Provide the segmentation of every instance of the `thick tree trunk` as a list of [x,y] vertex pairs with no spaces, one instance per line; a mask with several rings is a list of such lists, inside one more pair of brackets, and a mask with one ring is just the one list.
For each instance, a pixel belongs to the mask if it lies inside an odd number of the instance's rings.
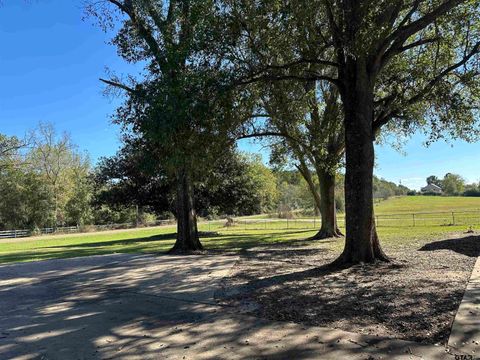
[[361,58],[348,57],[343,80],[345,85],[342,95],[345,119],[346,169],[345,180],[346,220],[346,238],[344,251],[335,263],[347,264],[370,263],[380,260],[389,261],[381,249],[374,222],[373,197],[374,140],[372,121],[373,117],[373,81],[367,69],[366,62]]
[[190,253],[188,252],[203,250],[203,247],[199,239],[197,224],[197,218],[194,206],[193,193],[193,188],[187,173],[184,169],[178,171],[177,176],[176,204],[177,220],[177,237],[174,246],[170,251],[170,253]]
[[335,188],[336,180],[335,175],[328,172],[323,169],[318,169],[317,174],[319,179],[320,193],[319,205],[321,216],[321,227],[319,231],[312,239],[316,240],[335,237],[339,237],[343,236],[337,225],[335,195]]

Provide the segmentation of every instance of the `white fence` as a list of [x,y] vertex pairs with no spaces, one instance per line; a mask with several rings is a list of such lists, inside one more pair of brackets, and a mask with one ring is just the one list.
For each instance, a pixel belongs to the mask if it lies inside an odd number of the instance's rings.
[[0,231],[0,239],[3,238],[12,238],[25,237],[30,236],[30,231],[28,230],[9,230],[7,231]]
[[129,229],[139,227],[147,227],[167,225],[175,224],[175,220],[157,220],[157,221],[139,225],[130,223],[97,225],[89,225],[81,227],[77,226],[50,228],[44,228],[35,230],[20,229],[22,230],[14,230],[0,231],[0,239],[29,237],[31,236],[53,234],[64,234],[86,232],[102,231],[124,229]]

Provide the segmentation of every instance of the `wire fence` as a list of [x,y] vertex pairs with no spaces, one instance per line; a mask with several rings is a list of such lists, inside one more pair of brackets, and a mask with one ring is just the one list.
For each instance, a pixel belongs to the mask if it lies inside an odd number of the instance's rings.
[[[470,227],[480,225],[480,209],[476,210],[439,212],[419,212],[388,214],[379,214],[375,216],[375,222],[377,227],[417,227],[440,226],[463,226]],[[321,225],[321,219],[311,217],[287,219],[273,218],[236,218],[231,217],[223,219],[199,222],[199,229],[202,231],[210,231],[228,228],[250,230],[279,230],[302,229],[318,229]],[[0,231],[0,239],[13,238],[21,238],[39,235],[58,234],[64,234],[88,232],[93,232],[123,229],[130,229],[138,227],[172,226],[177,223],[173,220],[157,220],[157,221],[139,225],[130,223],[122,224],[91,225],[83,226],[48,228],[29,230],[24,229],[16,230]],[[337,219],[338,225],[342,228],[345,224],[345,218],[343,214],[338,214]]]
[[[473,226],[480,225],[480,209],[478,210],[435,212],[399,213],[391,214],[380,214],[375,216],[375,222],[377,227],[418,227],[441,226]],[[273,218],[253,219],[242,218],[233,220],[232,226],[249,230],[264,230],[297,229],[315,229],[321,227],[321,220],[317,218],[305,218],[283,219]],[[345,226],[345,218],[343,214],[337,215],[337,222],[340,227]]]

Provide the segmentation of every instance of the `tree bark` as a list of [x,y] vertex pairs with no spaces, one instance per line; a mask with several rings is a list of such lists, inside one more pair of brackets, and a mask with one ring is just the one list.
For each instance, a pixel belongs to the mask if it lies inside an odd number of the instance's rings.
[[342,237],[343,235],[339,229],[337,223],[335,196],[335,191],[336,179],[335,174],[332,174],[323,169],[317,169],[317,175],[319,179],[320,194],[319,205],[321,216],[321,227],[318,233],[310,239],[317,240],[335,237]]
[[335,201],[335,191],[336,177],[325,170],[321,168],[316,168],[317,176],[319,180],[319,185],[318,189],[314,182],[310,171],[304,162],[301,162],[298,168],[308,185],[310,191],[314,199],[316,212],[318,210],[321,216],[321,227],[317,234],[310,238],[312,240],[318,240],[335,237],[339,237],[343,236],[337,225]]
[[197,220],[196,212],[194,207],[193,192],[193,187],[187,172],[184,168],[177,172],[176,206],[177,228],[177,234],[176,241],[169,253],[179,253],[183,254],[195,251],[204,250],[198,235]]
[[345,182],[346,217],[346,238],[344,250],[335,263],[347,264],[372,263],[378,260],[383,261],[389,260],[381,248],[375,226],[373,206],[373,197],[374,139],[374,135],[372,123],[373,117],[373,76],[369,73],[365,58],[348,56],[342,79],[344,86],[342,93],[342,99],[344,108],[346,165]]

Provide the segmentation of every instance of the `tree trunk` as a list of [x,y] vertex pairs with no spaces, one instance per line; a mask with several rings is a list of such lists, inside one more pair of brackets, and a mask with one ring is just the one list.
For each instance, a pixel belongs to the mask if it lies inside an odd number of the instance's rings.
[[319,205],[321,216],[321,227],[319,232],[311,239],[316,240],[343,236],[337,225],[335,195],[335,188],[336,180],[335,175],[328,172],[323,169],[317,169],[317,175],[319,179],[320,189],[320,201]]
[[170,253],[180,253],[184,254],[189,252],[203,250],[203,248],[198,235],[197,218],[194,206],[193,193],[193,188],[188,175],[185,169],[180,169],[177,174],[176,206],[177,228],[177,234],[176,241],[173,248],[170,251]]
[[345,182],[346,217],[346,238],[344,251],[335,263],[346,264],[372,263],[377,260],[388,261],[388,257],[382,251],[376,231],[373,208],[373,196],[374,138],[372,119],[373,119],[373,81],[372,76],[368,71],[365,59],[348,56],[346,66],[342,75],[344,87],[342,93],[342,99],[344,108],[346,165]]
[[320,168],[317,168],[317,176],[319,180],[319,190],[317,187],[312,178],[311,172],[307,167],[304,162],[301,162],[298,169],[307,183],[315,202],[315,210],[320,212],[321,218],[321,227],[317,234],[309,239],[318,240],[334,237],[339,237],[344,236],[337,227],[335,201],[335,176]]

